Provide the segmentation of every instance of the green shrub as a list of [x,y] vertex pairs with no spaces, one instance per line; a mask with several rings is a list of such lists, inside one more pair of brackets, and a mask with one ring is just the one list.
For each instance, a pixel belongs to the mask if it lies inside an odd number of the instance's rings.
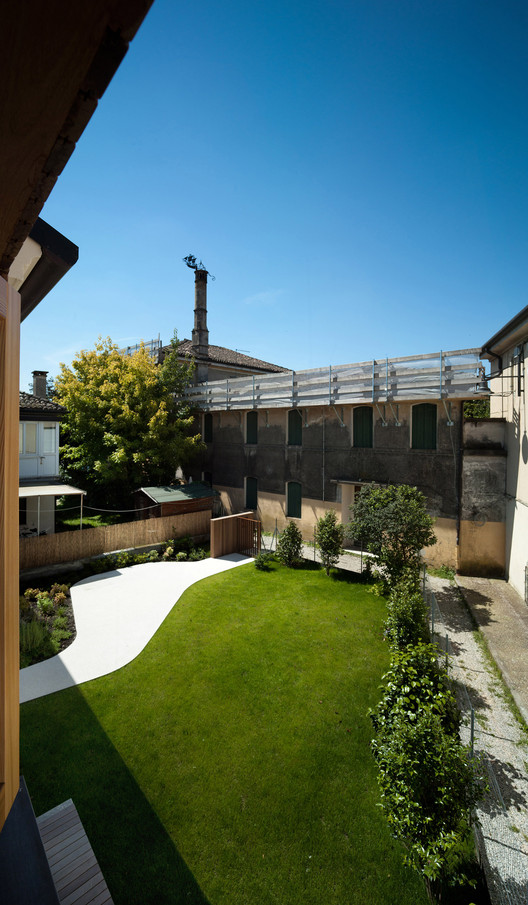
[[383,676],[382,697],[376,708],[369,712],[377,735],[391,733],[393,724],[401,718],[411,724],[415,722],[421,710],[426,707],[439,717],[444,730],[454,736],[458,734],[460,723],[460,712],[453,694],[449,688],[446,673],[438,664],[436,648],[430,644],[421,643],[416,646],[394,651],[389,671]]
[[175,557],[175,561],[179,562],[186,561],[187,559],[187,554],[183,551],[181,551],[176,553]]
[[199,547],[191,550],[188,555],[188,561],[199,561],[204,559],[208,557],[208,552],[203,548]]
[[19,613],[21,617],[26,616],[31,610],[31,604],[28,598],[24,595],[19,595]]
[[280,535],[278,541],[276,554],[278,559],[285,565],[292,568],[301,559],[302,545],[302,534],[295,522],[290,521]]
[[468,880],[462,866],[462,859],[471,834],[470,821],[471,811],[481,796],[483,791],[475,766],[457,737],[445,732],[439,715],[426,706],[417,712],[411,722],[401,712],[393,722],[390,731],[373,740],[372,747],[378,770],[378,779],[382,803],[392,835],[403,843],[406,851],[404,861],[420,872],[425,882],[431,899],[438,899],[442,886],[464,883]]
[[194,548],[194,543],[191,537],[187,535],[181,538],[179,538],[171,542],[172,545],[176,553],[181,552],[185,552],[188,556]]
[[333,510],[329,510],[325,515],[318,519],[315,531],[315,543],[320,552],[321,560],[327,575],[329,574],[330,568],[338,562],[340,556],[343,552],[343,544],[345,529],[343,525],[337,521],[337,513]]
[[47,592],[40,592],[37,598],[37,607],[40,612],[45,616],[49,616],[54,613],[54,603]]
[[387,602],[388,615],[385,625],[385,634],[391,646],[402,650],[405,646],[427,643],[430,639],[427,610],[422,594],[419,589],[419,584],[414,574],[410,574],[396,582],[392,589]]
[[23,668],[53,655],[54,651],[47,627],[37,619],[28,622],[23,620],[20,624],[20,667]]
[[441,567],[437,568],[428,568],[428,573],[433,576],[453,581],[455,576],[455,571],[450,567],[446,565],[442,565]]
[[38,596],[41,592],[40,589],[36,589],[28,588],[24,591],[24,596],[29,600],[36,600]]
[[134,554],[126,551],[121,551],[117,553],[115,561],[117,568],[121,569],[130,565],[134,563]]
[[159,559],[159,555],[157,550],[152,550],[148,553],[147,557],[147,561],[150,562],[157,562]]
[[55,583],[51,587],[49,593],[51,597],[55,597],[60,594],[63,594],[65,598],[69,593],[70,585],[66,583],[63,584]]
[[265,571],[270,571],[271,564],[274,560],[274,554],[266,551],[258,554],[255,558],[254,562],[256,570]]

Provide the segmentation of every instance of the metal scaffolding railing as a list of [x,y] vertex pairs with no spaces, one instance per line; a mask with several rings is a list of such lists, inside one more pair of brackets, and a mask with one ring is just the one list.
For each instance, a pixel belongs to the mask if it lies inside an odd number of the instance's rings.
[[255,375],[209,382],[188,388],[186,394],[188,401],[205,411],[222,411],[234,409],[284,408],[371,403],[397,405],[400,401],[419,400],[447,400],[486,397],[489,393],[481,384],[484,371],[477,348],[446,352],[439,352],[411,357],[386,359],[277,374]]

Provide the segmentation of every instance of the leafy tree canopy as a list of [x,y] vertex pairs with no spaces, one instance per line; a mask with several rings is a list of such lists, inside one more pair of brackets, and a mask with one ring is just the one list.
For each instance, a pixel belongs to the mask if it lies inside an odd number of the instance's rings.
[[188,407],[182,400],[183,389],[191,382],[193,365],[177,361],[178,340],[175,333],[169,352],[160,366],[156,363],[144,348],[129,356],[122,354],[110,339],[100,339],[93,350],[80,352],[69,368],[63,364],[55,385],[55,399],[67,408],[67,413],[61,425],[61,464],[66,477],[92,493],[92,498],[110,505],[131,507],[131,491],[141,486],[172,482],[177,466],[185,463],[201,446],[200,435],[193,435],[193,419]]
[[418,571],[420,563],[420,550],[437,542],[433,529],[433,520],[426,511],[424,495],[414,487],[407,485],[392,485],[381,487],[372,484],[363,487],[352,509],[352,521],[349,526],[349,531],[356,542],[362,542],[370,552],[377,556],[379,562],[384,568],[390,587],[408,571]]

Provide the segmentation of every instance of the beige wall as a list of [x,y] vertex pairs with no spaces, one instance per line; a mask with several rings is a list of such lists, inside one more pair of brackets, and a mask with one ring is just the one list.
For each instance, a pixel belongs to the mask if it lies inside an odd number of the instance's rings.
[[462,574],[478,576],[503,577],[505,569],[504,557],[506,526],[504,522],[487,522],[483,524],[462,520],[460,527],[460,537],[458,571]]

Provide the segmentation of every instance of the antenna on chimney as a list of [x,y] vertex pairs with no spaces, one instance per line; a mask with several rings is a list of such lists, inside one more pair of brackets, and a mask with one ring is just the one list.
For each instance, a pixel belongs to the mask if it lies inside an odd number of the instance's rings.
[[190,254],[182,259],[183,261],[190,269],[204,271],[210,276],[212,281],[215,281],[216,278],[206,270],[205,266],[201,260],[200,260],[198,264],[195,262],[197,261],[196,256]]

